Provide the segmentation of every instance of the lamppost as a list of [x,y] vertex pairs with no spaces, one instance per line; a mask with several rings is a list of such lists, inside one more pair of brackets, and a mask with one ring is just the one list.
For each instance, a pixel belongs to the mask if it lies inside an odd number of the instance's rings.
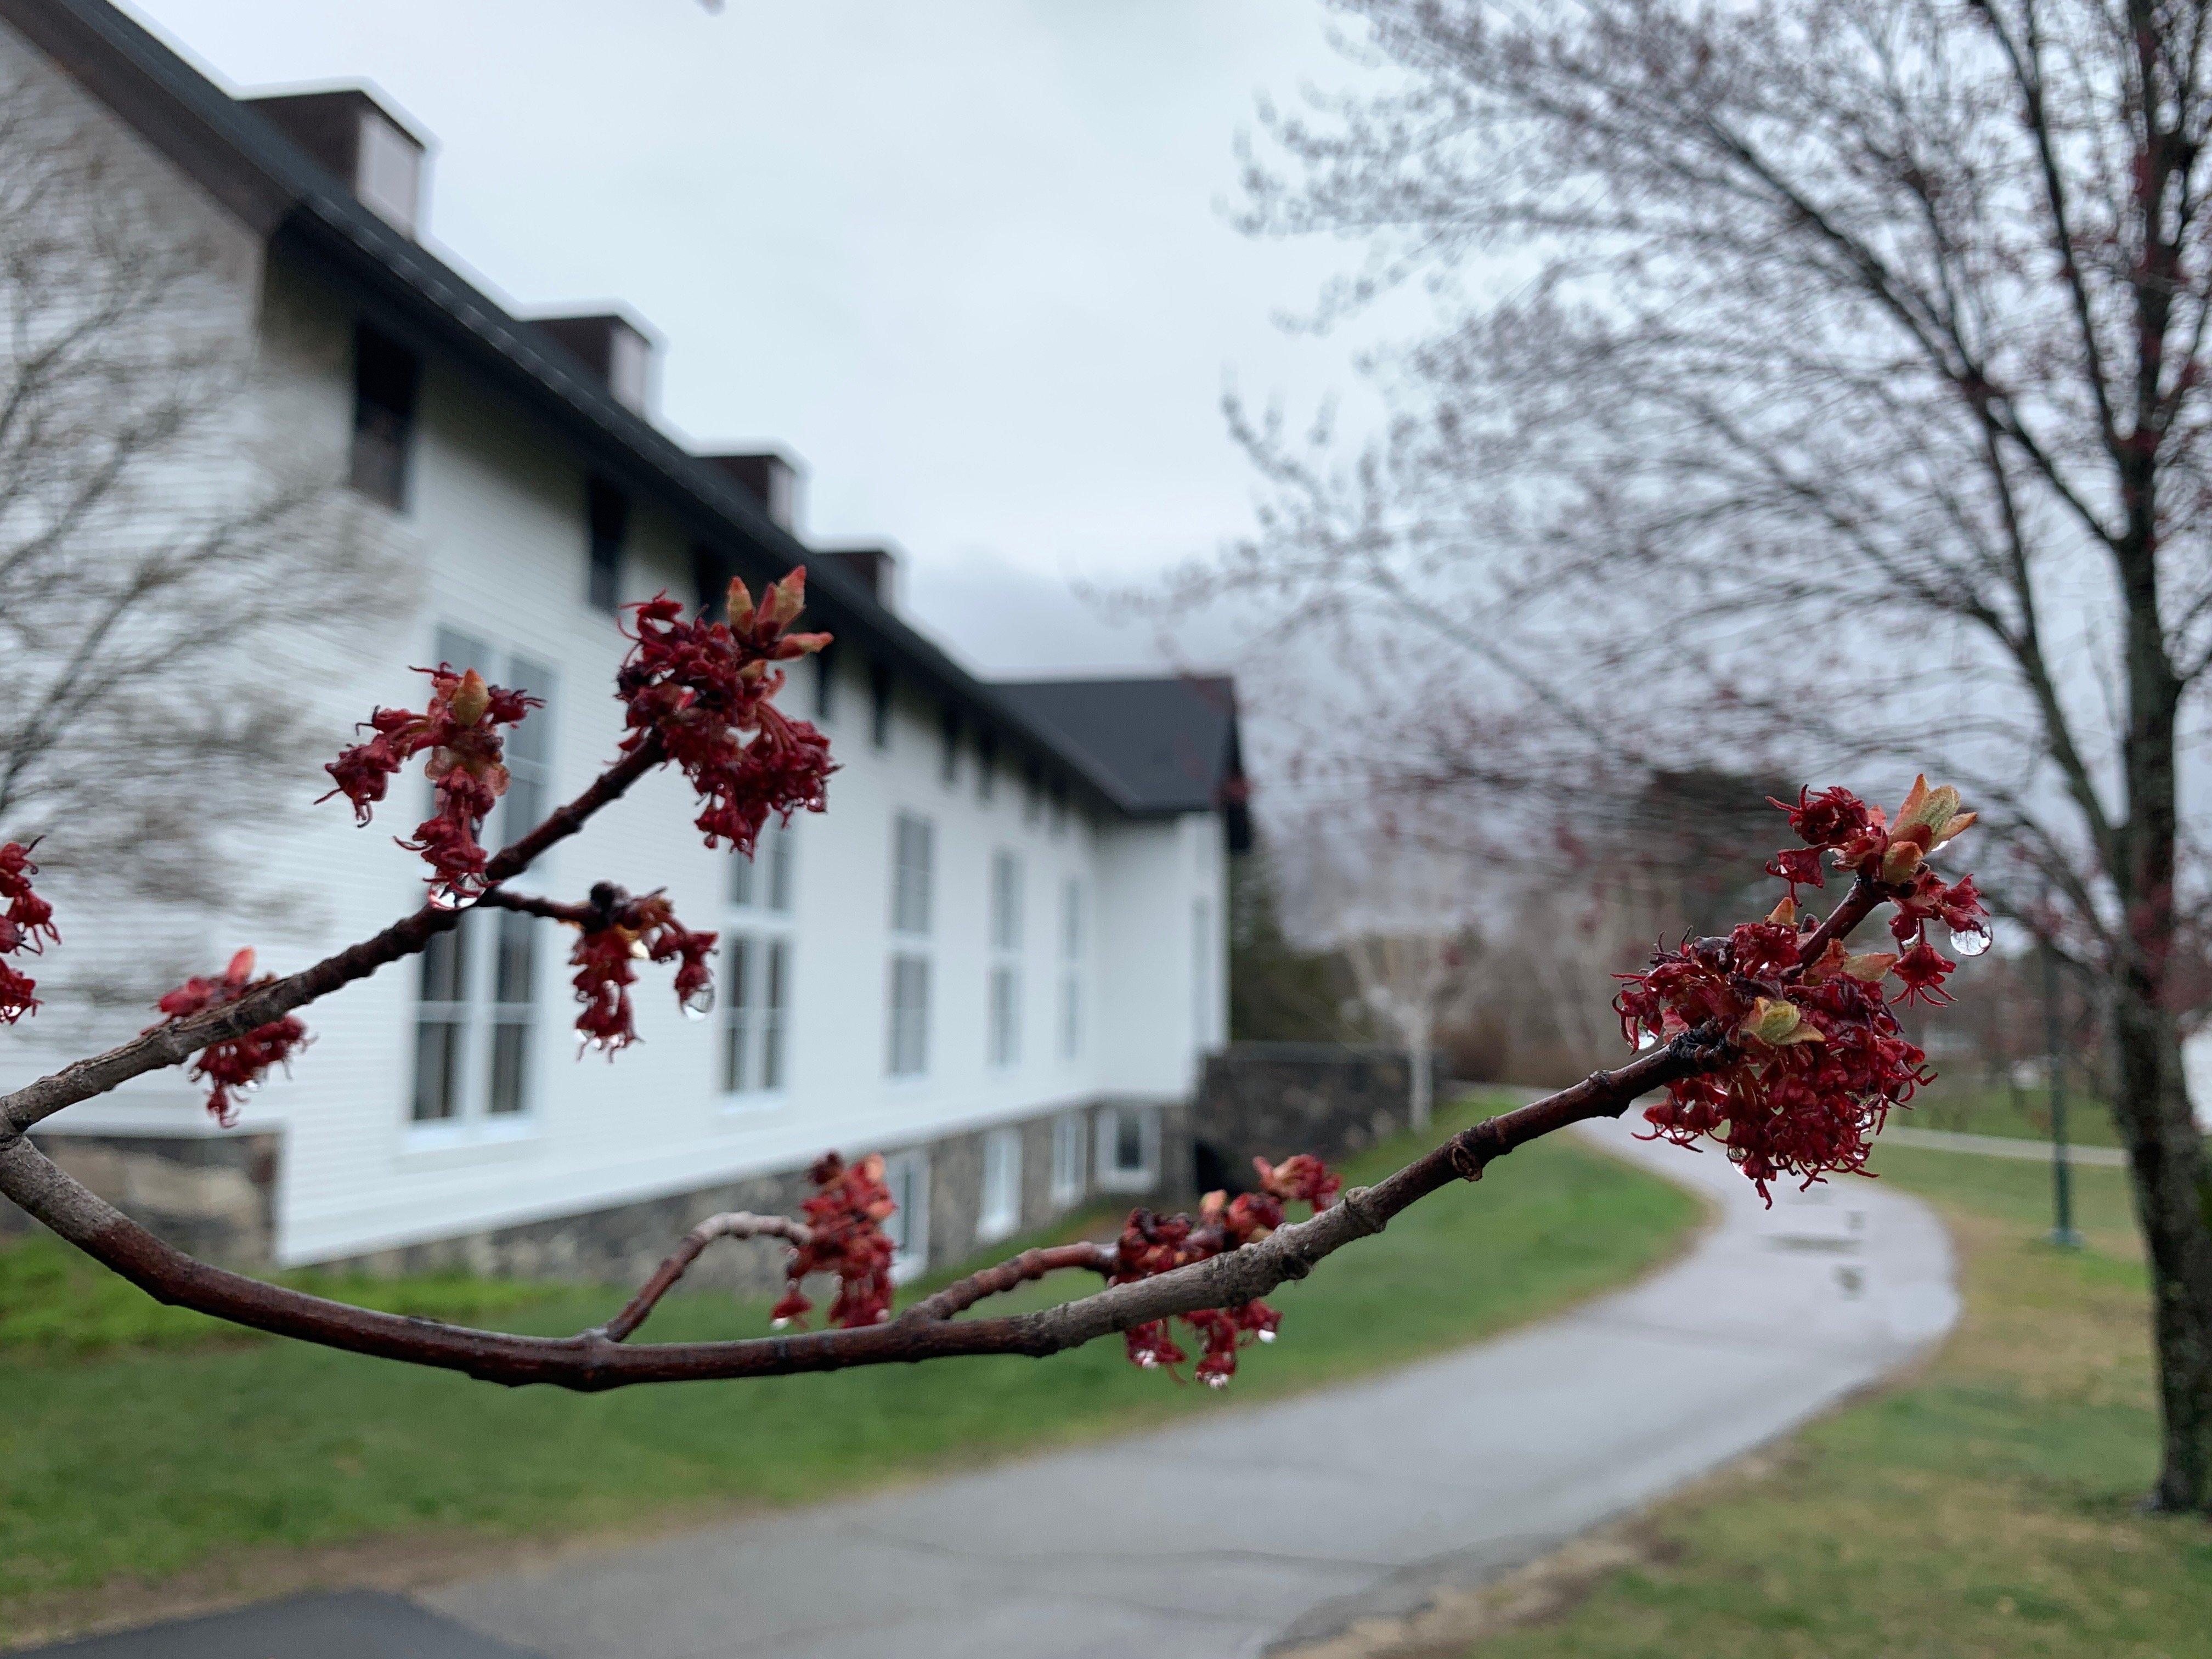
[[2055,1224],[2049,1238],[2054,1246],[2079,1249],[2083,1241],[2073,1225],[2063,1066],[2058,995],[2058,957],[2047,932],[2039,938],[2043,964],[2046,1060],[2052,1137]]

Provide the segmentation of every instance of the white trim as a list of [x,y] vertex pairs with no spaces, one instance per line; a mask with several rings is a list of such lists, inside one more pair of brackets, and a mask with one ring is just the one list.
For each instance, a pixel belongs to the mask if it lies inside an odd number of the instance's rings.
[[[1097,1113],[1096,1139],[1097,1144],[1095,1184],[1101,1191],[1146,1192],[1159,1185],[1161,1121],[1158,1107],[1123,1103],[1101,1107]],[[1133,1169],[1119,1164],[1121,1124],[1129,1114],[1135,1115],[1142,1165]]]

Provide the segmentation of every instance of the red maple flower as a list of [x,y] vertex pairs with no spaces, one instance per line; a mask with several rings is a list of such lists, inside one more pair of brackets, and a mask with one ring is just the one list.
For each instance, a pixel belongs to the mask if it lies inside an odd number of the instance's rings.
[[[189,1074],[191,1080],[210,1084],[207,1109],[226,1128],[236,1121],[239,1094],[257,1091],[271,1066],[284,1064],[310,1041],[303,1023],[295,1016],[289,1015],[254,1028],[239,1036],[212,1043],[202,1049]],[[194,976],[161,997],[156,1006],[170,1024],[237,1000],[255,988],[274,982],[274,975],[254,979],[255,951],[248,947],[237,952],[220,977]]]
[[[1919,778],[1893,822],[1843,788],[1802,793],[1796,807],[1780,803],[1812,850],[1832,849],[1838,864],[1875,879],[1898,909],[1891,925],[1900,942],[1919,941],[1904,954],[1852,954],[1838,938],[1810,961],[1802,955],[1793,896],[1762,922],[1736,926],[1726,939],[1699,939],[1654,953],[1651,968],[1626,980],[1616,1003],[1626,1039],[1638,1048],[1693,1031],[1726,1043],[1727,1065],[1669,1084],[1665,1100],[1644,1112],[1654,1135],[1687,1146],[1714,1138],[1771,1202],[1771,1183],[1787,1176],[1808,1185],[1835,1171],[1863,1172],[1872,1135],[1929,1079],[1923,1053],[1905,1037],[1881,983],[1893,972],[1903,988],[1897,1000],[1942,998],[1941,980],[1954,969],[1923,939],[1929,918],[1986,939],[1985,915],[1970,876],[1949,885],[1925,866],[1925,856],[1972,824],[1952,788],[1932,789]],[[1805,861],[1792,849],[1778,854],[1768,872],[1795,885],[1805,878]]]
[[589,921],[583,924],[569,962],[578,970],[572,981],[583,1010],[575,1024],[587,1048],[611,1054],[636,1040],[629,988],[635,981],[635,962],[679,962],[674,986],[680,1006],[693,1018],[703,1016],[712,1006],[714,985],[707,959],[715,948],[718,934],[690,931],[676,920],[670,900],[660,891],[634,898],[617,885],[602,883],[592,888]]
[[[1109,1285],[1133,1284],[1261,1240],[1283,1223],[1286,1201],[1305,1201],[1316,1213],[1329,1206],[1342,1182],[1319,1158],[1300,1153],[1275,1166],[1255,1158],[1261,1190],[1234,1197],[1218,1190],[1204,1196],[1197,1221],[1185,1215],[1164,1216],[1144,1209],[1133,1211],[1123,1226],[1109,1278]],[[1280,1321],[1276,1310],[1256,1300],[1228,1309],[1200,1310],[1179,1317],[1200,1337],[1202,1352],[1194,1374],[1210,1387],[1224,1387],[1236,1370],[1237,1349],[1255,1340],[1273,1342]],[[1178,1369],[1189,1357],[1176,1341],[1165,1320],[1139,1324],[1123,1333],[1127,1358],[1143,1369],[1164,1369],[1181,1382]]]
[[634,752],[651,732],[688,777],[703,804],[696,823],[711,848],[726,841],[748,857],[769,815],[823,810],[830,762],[827,739],[810,724],[787,719],[771,705],[785,678],[769,665],[796,659],[827,646],[830,635],[788,632],[805,605],[804,567],[766,589],[757,607],[741,580],[728,586],[727,623],[684,618],[682,605],[664,596],[634,606],[633,648],[617,676],[617,696],[627,706],[624,752]]
[[[11,842],[0,845],[0,900],[6,901],[5,911],[0,911],[0,956],[42,953],[46,943],[59,941],[50,904],[33,891],[30,879],[39,870],[29,856],[33,848]],[[9,963],[0,962],[0,1024],[13,1024],[40,1006],[34,981]]]
[[430,866],[431,902],[443,906],[465,905],[481,893],[489,855],[476,837],[508,783],[501,727],[515,724],[542,701],[520,691],[488,684],[473,667],[460,673],[444,663],[435,669],[417,669],[430,678],[432,695],[425,711],[375,709],[364,726],[375,733],[368,741],[347,749],[325,768],[337,786],[320,799],[343,793],[355,807],[358,824],[370,822],[374,804],[384,798],[390,778],[414,755],[428,751],[426,771],[433,781],[436,810],[401,847],[421,854]]
[[890,1271],[896,1247],[881,1225],[897,1208],[884,1180],[884,1164],[881,1155],[871,1155],[848,1166],[833,1152],[817,1162],[808,1175],[818,1191],[801,1206],[810,1232],[809,1241],[792,1252],[787,1291],[771,1312],[777,1329],[796,1320],[800,1325],[814,1304],[802,1292],[802,1279],[810,1273],[830,1273],[837,1275],[840,1287],[829,1316],[832,1324],[848,1328],[869,1326],[888,1320],[893,1295]]

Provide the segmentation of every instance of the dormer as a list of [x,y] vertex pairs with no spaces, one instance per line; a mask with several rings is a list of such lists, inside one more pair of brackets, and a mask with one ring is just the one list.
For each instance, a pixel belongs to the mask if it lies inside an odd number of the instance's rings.
[[351,88],[323,91],[250,97],[240,100],[260,112],[345,184],[362,204],[407,236],[415,237],[420,224],[428,143],[376,97],[364,89]]
[[636,414],[647,415],[651,399],[655,341],[644,329],[620,314],[608,313],[532,319],[532,325],[550,337],[605,383],[614,399]]

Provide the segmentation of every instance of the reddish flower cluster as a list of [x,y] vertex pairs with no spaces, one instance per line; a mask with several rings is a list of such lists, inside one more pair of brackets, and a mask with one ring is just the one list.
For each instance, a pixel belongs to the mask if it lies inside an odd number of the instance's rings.
[[[207,1109],[226,1127],[235,1122],[239,1094],[256,1091],[270,1066],[285,1063],[309,1041],[305,1026],[296,1016],[288,1016],[255,1028],[240,1036],[209,1045],[202,1050],[190,1073],[191,1080],[211,1084]],[[237,951],[221,977],[192,977],[160,999],[157,1008],[171,1023],[237,1000],[252,989],[273,982],[274,975],[252,978],[256,953],[250,948]]]
[[[1283,1223],[1285,1201],[1304,1201],[1317,1212],[1329,1206],[1342,1182],[1319,1158],[1301,1153],[1276,1166],[1255,1158],[1260,1190],[1230,1199],[1219,1190],[1205,1195],[1197,1222],[1184,1215],[1164,1217],[1142,1209],[1131,1212],[1119,1240],[1109,1285],[1132,1284],[1263,1239]],[[1271,1343],[1279,1329],[1279,1314],[1256,1299],[1233,1308],[1200,1310],[1179,1316],[1200,1336],[1203,1350],[1194,1373],[1211,1387],[1224,1387],[1237,1369],[1237,1350],[1255,1340]],[[1124,1334],[1127,1358],[1144,1369],[1164,1368],[1181,1380],[1175,1368],[1189,1358],[1163,1320],[1133,1327]]]
[[773,1323],[779,1329],[803,1317],[814,1305],[801,1290],[802,1279],[810,1273],[830,1273],[838,1276],[840,1288],[829,1316],[831,1324],[849,1328],[872,1325],[889,1319],[893,1291],[890,1273],[895,1245],[881,1226],[897,1208],[884,1180],[884,1164],[880,1155],[872,1155],[848,1167],[834,1152],[822,1158],[808,1172],[818,1192],[801,1206],[811,1237],[792,1254],[787,1292],[772,1310]]
[[633,752],[652,732],[690,779],[704,804],[696,823],[711,848],[723,840],[749,856],[769,814],[823,809],[824,784],[830,769],[827,740],[811,725],[784,717],[770,702],[785,678],[769,665],[823,648],[830,635],[787,632],[805,604],[805,570],[801,567],[767,589],[758,607],[740,580],[728,586],[728,623],[684,619],[682,605],[665,596],[635,606],[635,647],[617,676],[617,694],[628,708],[624,752]]
[[476,839],[483,823],[507,786],[501,727],[518,723],[541,699],[487,684],[473,667],[459,673],[443,663],[438,668],[416,670],[430,677],[433,694],[424,712],[377,708],[364,726],[375,733],[368,742],[347,749],[325,768],[337,787],[321,799],[342,793],[354,805],[359,824],[370,822],[374,804],[384,799],[389,778],[417,752],[428,751],[426,770],[434,781],[437,809],[401,847],[421,854],[431,867],[431,902],[443,906],[466,904],[482,892],[488,854]]
[[[1711,1134],[1771,1202],[1770,1183],[1787,1174],[1808,1185],[1832,1170],[1863,1171],[1872,1133],[1929,1079],[1923,1052],[1905,1039],[1881,987],[1892,973],[1900,981],[1899,1000],[1941,997],[1941,980],[1954,968],[1925,939],[1925,922],[1940,919],[1965,955],[1987,948],[1987,916],[1970,877],[1948,884],[1925,866],[1925,858],[1972,823],[1951,787],[1930,788],[1918,778],[1893,823],[1845,789],[1802,793],[1796,805],[1778,802],[1807,847],[1779,852],[1766,867],[1792,889],[1764,921],[1738,925],[1726,939],[1702,939],[1655,954],[1651,969],[1628,980],[1617,1004],[1627,1040],[1638,1046],[1695,1030],[1729,1042],[1732,1064],[1668,1085],[1668,1099],[1644,1113],[1657,1135],[1686,1146]],[[1815,918],[1797,916],[1796,893],[1801,884],[1823,886],[1822,853],[1898,908],[1890,927],[1905,952],[1851,954],[1838,937],[1808,960],[1800,948]]]
[[[0,910],[0,957],[25,952],[36,955],[43,951],[45,942],[57,942],[59,937],[52,923],[51,905],[33,891],[30,878],[39,868],[30,859],[32,848],[11,842],[0,845],[0,901],[5,901],[5,910]],[[12,1024],[40,1006],[34,981],[6,961],[0,961],[0,1024]]]
[[611,883],[592,888],[588,915],[569,961],[578,970],[572,982],[583,1009],[575,1024],[586,1048],[612,1053],[636,1040],[629,988],[635,981],[635,961],[679,962],[673,985],[681,1007],[691,1018],[703,1018],[714,1003],[712,979],[707,959],[716,945],[717,934],[689,931],[676,920],[670,901],[659,891],[635,899]]

